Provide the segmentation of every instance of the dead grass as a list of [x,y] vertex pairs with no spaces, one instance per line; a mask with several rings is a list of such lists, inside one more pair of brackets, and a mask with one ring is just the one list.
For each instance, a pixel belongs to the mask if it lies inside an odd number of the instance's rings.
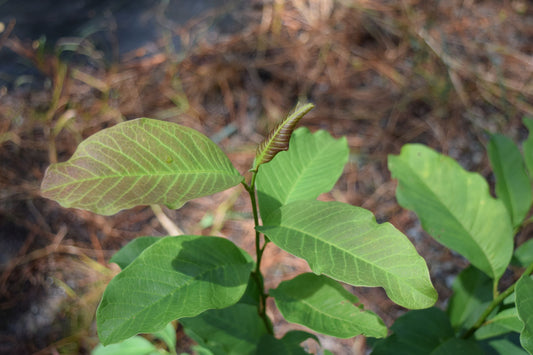
[[[488,176],[490,172],[484,152],[484,130],[505,133],[515,139],[523,139],[522,116],[533,115],[533,7],[525,1],[473,1],[423,2],[414,0],[392,1],[275,0],[253,2],[232,14],[245,24],[244,30],[230,34],[209,33],[208,28],[221,12],[213,11],[180,27],[168,22],[169,35],[155,44],[133,52],[111,66],[78,66],[47,55],[3,31],[0,44],[33,61],[50,85],[42,90],[0,90],[0,232],[6,255],[0,277],[0,308],[13,323],[23,311],[16,304],[31,305],[30,295],[41,299],[50,287],[46,280],[54,274],[63,290],[68,286],[75,296],[69,297],[55,317],[79,334],[62,340],[57,338],[65,329],[39,337],[24,328],[17,333],[7,324],[2,327],[1,343],[13,346],[23,339],[29,344],[20,351],[54,353],[61,350],[84,353],[95,344],[94,329],[89,326],[101,286],[108,277],[107,261],[112,252],[134,236],[166,234],[150,209],[139,208],[106,218],[82,211],[61,209],[57,204],[40,198],[38,188],[47,164],[68,159],[82,139],[101,129],[127,119],[144,116],[168,120],[195,128],[217,140],[241,172],[246,172],[253,158],[255,146],[264,134],[300,99],[310,100],[317,106],[301,123],[314,129],[325,129],[337,136],[347,135],[352,157],[339,184],[323,199],[334,199],[371,209],[380,221],[388,220],[412,237],[419,252],[426,258],[443,302],[449,295],[448,281],[465,264],[422,233],[414,215],[398,207],[394,199],[395,186],[386,168],[386,155],[396,153],[406,142],[422,142],[453,156],[467,168]],[[248,201],[234,190],[193,201],[179,211],[165,211],[184,232],[225,235],[252,252],[251,229]],[[272,286],[306,268],[306,264],[272,247],[265,258],[265,270]],[[386,299],[380,290],[353,290],[356,294],[390,324],[402,310]],[[357,353],[362,340],[338,342],[332,350],[342,353]],[[170,37],[180,35],[184,51],[176,54],[170,47]],[[73,277],[64,275],[66,269],[76,270]],[[227,197],[232,202],[220,205]],[[287,327],[279,322],[280,332]],[[42,291],[28,294],[29,289]]]

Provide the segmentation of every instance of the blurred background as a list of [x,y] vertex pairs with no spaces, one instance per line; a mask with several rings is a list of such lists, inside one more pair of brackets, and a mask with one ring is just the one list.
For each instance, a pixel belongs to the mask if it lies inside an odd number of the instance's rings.
[[[251,165],[258,142],[300,100],[311,100],[317,107],[299,123],[313,130],[324,129],[336,136],[347,136],[351,151],[349,164],[334,190],[320,199],[341,201],[370,209],[380,222],[389,221],[408,235],[427,262],[442,305],[446,304],[452,280],[467,262],[447,250],[423,233],[414,214],[399,207],[394,198],[395,186],[386,167],[387,154],[398,154],[403,143],[421,142],[455,158],[468,170],[479,172],[493,182],[485,150],[488,133],[503,133],[520,143],[527,134],[520,120],[533,116],[533,4],[525,0],[450,0],[446,1],[388,0],[106,0],[0,0],[0,354],[88,354],[98,343],[94,321],[95,310],[106,284],[119,270],[107,262],[112,254],[132,238],[144,235],[167,235],[160,213],[144,206],[106,217],[75,209],[66,209],[40,196],[39,185],[49,163],[67,160],[85,137],[122,121],[144,116],[178,123],[198,129],[216,142],[244,175]],[[250,205],[239,185],[227,191],[189,202],[179,211],[162,211],[187,234],[222,235],[254,254]],[[273,286],[309,268],[304,262],[269,245],[263,258],[268,288]],[[390,325],[404,310],[390,302],[381,289],[348,288]],[[321,336],[322,346],[338,354],[364,354],[365,338],[339,340]],[[271,303],[278,336],[299,327],[283,322]],[[189,352],[191,344],[178,326],[178,351]]]

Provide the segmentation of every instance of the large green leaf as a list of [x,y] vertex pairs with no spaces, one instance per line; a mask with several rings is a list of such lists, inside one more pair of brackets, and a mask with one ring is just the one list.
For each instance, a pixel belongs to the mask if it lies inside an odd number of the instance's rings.
[[318,332],[340,338],[347,338],[356,336],[361,334],[377,338],[381,338],[387,336],[387,328],[381,318],[371,311],[361,309],[357,306],[359,302],[358,298],[346,290],[337,282],[325,276],[320,276],[310,273],[304,273],[291,280],[282,282],[276,289],[268,291],[270,295],[274,297],[277,307],[287,321],[303,325]]
[[516,291],[516,305],[519,317],[524,324],[524,326],[521,332],[520,339],[521,345],[531,354],[533,354],[533,279],[528,275],[523,275],[517,283],[515,293]]
[[265,233],[271,241],[281,248],[292,254],[305,259],[316,274],[323,274],[355,286],[382,286],[393,301],[407,308],[427,308],[436,302],[437,295],[431,283],[427,266],[423,258],[419,256],[409,240],[389,223],[377,224],[372,213],[362,208],[341,203],[312,200],[292,202],[273,212],[268,225],[257,227],[259,231]]
[[97,324],[100,340],[105,345],[126,339],[136,334],[159,331],[170,321],[184,317],[193,317],[209,309],[217,309],[227,307],[237,302],[245,291],[251,270],[253,265],[233,243],[223,238],[195,236],[164,237],[146,249],[130,264],[110,282],[104,293],[102,301],[97,310]]
[[506,335],[488,339],[478,342],[483,349],[486,355],[526,355],[528,354],[520,345],[519,337],[517,333],[507,333]]
[[516,228],[520,226],[530,209],[532,200],[532,192],[531,185],[522,156],[517,146],[508,138],[502,135],[493,135],[490,140],[488,147],[489,156],[496,179],[496,195],[504,202],[511,217],[513,225]]
[[347,145],[346,138],[334,139],[327,131],[318,131],[313,134],[306,128],[299,128],[292,134],[289,151],[281,152],[270,162],[261,166],[257,178],[257,186],[259,206],[262,219],[266,222],[270,213],[282,205],[299,200],[314,200],[322,193],[327,192],[332,188],[342,173],[344,166],[348,160],[349,150]]
[[242,303],[238,303],[234,305],[223,309],[209,310],[193,318],[183,318],[180,321],[188,335],[204,347],[210,350],[216,355],[223,355],[232,354],[237,355],[254,353],[260,340],[263,335],[268,334],[263,320],[259,317],[256,306]]
[[408,312],[397,319],[391,328],[393,334],[376,344],[371,354],[374,355],[386,355],[390,354],[403,355],[454,354],[483,354],[475,342],[463,340],[454,337],[454,332],[446,314],[439,309],[434,307],[429,309],[412,311]]
[[425,146],[418,144],[408,144],[403,147],[400,156],[389,156],[389,167],[393,177],[398,179],[398,186],[396,196],[400,205],[415,212],[421,220],[423,228],[439,242],[463,255],[475,266],[494,279],[499,279],[505,270],[511,258],[513,249],[513,230],[509,215],[503,202],[491,197],[487,183],[479,174],[467,172],[453,159],[440,154]]
[[523,149],[524,159],[527,169],[529,173],[530,180],[533,181],[533,118],[524,117],[523,123],[527,128],[529,132],[528,138],[523,142]]
[[492,286],[492,280],[486,276],[482,271],[470,265],[459,274],[452,285],[453,293],[449,301],[447,312],[450,318],[452,326],[457,330],[470,328],[482,314],[493,299]]
[[172,208],[179,208],[189,200],[221,191],[236,185],[242,181],[242,177],[219,147],[205,136],[193,129],[168,122],[141,118],[135,120],[124,122],[98,132],[81,143],[72,157],[66,162],[51,165],[47,170],[41,187],[43,196],[58,201],[63,207],[75,207],[106,215],[139,205],[162,204]]

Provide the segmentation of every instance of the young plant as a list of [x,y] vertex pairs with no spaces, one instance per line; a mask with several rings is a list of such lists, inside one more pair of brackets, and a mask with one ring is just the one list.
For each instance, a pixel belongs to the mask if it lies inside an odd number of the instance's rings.
[[[368,310],[340,282],[355,286],[383,287],[392,301],[406,308],[423,309],[432,306],[437,298],[426,264],[405,235],[388,223],[378,224],[370,211],[339,202],[322,202],[316,198],[333,187],[348,160],[349,150],[345,138],[335,139],[323,130],[313,133],[304,128],[294,130],[297,123],[314,105],[300,105],[259,145],[249,181],[238,172],[224,153],[209,139],[193,129],[172,123],[143,118],[125,122],[99,132],[82,142],[70,160],[49,166],[42,184],[43,195],[57,201],[65,207],[75,207],[106,215],[139,205],[160,204],[179,209],[188,200],[222,191],[241,183],[249,195],[255,224],[255,259],[229,240],[221,237],[188,235],[136,238],[110,259],[123,269],[107,286],[97,312],[98,335],[103,345],[126,341],[140,333],[159,332],[176,319],[182,324],[187,334],[199,344],[196,350],[203,353],[222,354],[305,354],[299,344],[309,338],[317,339],[313,334],[300,331],[287,332],[282,338],[277,337],[267,313],[267,298],[271,297],[283,316],[290,322],[301,324],[317,332],[346,339],[361,334],[376,338],[386,337],[388,331],[383,321],[374,313]],[[261,264],[265,248],[270,242],[307,262],[314,273],[305,273],[280,283],[276,289],[265,290]],[[500,275],[501,267],[499,263],[492,274]]]
[[[532,204],[533,150],[533,137],[529,137],[523,144],[524,159],[519,149],[511,140],[501,135],[492,135],[488,145],[488,154],[496,179],[496,199],[491,196],[487,182],[478,174],[465,171],[457,162],[422,145],[410,144],[403,147],[400,156],[389,156],[389,168],[398,182],[396,196],[400,205],[417,213],[424,229],[440,243],[460,254],[470,261],[471,265],[459,274],[453,285],[454,293],[445,312],[435,308],[409,312],[399,318],[391,328],[393,332],[389,337],[377,343],[372,354],[498,354],[533,354],[533,281],[530,276],[533,271],[533,239],[528,240],[514,251],[514,237],[530,219],[526,220]],[[500,278],[510,266],[522,275],[509,286],[500,291]],[[527,118],[524,122],[531,132],[533,128],[533,120]]]

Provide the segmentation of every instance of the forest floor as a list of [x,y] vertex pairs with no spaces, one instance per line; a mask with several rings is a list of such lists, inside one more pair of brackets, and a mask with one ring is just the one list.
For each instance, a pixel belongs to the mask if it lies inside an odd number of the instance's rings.
[[[521,122],[524,116],[533,117],[533,5],[526,1],[465,1],[427,2],[414,0],[392,1],[291,0],[253,1],[239,9],[210,11],[180,26],[161,15],[167,34],[155,42],[128,53],[112,64],[102,62],[97,50],[81,44],[76,49],[84,64],[77,64],[10,35],[10,23],[0,32],[0,50],[10,50],[39,69],[42,87],[0,87],[0,353],[87,354],[98,343],[93,316],[104,287],[118,269],[108,263],[111,254],[137,236],[168,234],[151,208],[141,207],[106,217],[75,209],[66,209],[40,196],[39,186],[48,164],[68,159],[83,139],[106,127],[137,117],[152,117],[190,126],[213,138],[243,175],[252,165],[256,146],[273,126],[300,100],[310,100],[317,107],[299,123],[313,130],[324,129],[337,137],[347,136],[351,158],[335,189],[319,198],[340,201],[372,210],[379,222],[388,221],[406,234],[427,262],[442,307],[446,304],[453,279],[467,264],[464,259],[446,249],[424,233],[415,215],[399,206],[394,198],[396,184],[387,169],[387,155],[398,154],[403,144],[414,142],[425,144],[458,160],[465,169],[477,172],[494,182],[486,153],[487,133],[502,133],[519,142],[528,134]],[[253,254],[253,224],[245,191],[239,186],[216,195],[193,200],[177,211],[163,210],[185,233],[226,236]],[[265,254],[263,268],[269,288],[309,268],[306,263],[270,245]],[[348,288],[390,325],[404,310],[392,303],[380,288]],[[365,338],[343,340],[321,337],[322,345],[337,354],[364,354]],[[229,16],[239,31],[212,31],[210,25]],[[298,326],[283,322],[270,304],[278,335]],[[179,331],[179,351],[189,351],[191,342]],[[174,39],[180,39],[180,51],[173,50]]]

